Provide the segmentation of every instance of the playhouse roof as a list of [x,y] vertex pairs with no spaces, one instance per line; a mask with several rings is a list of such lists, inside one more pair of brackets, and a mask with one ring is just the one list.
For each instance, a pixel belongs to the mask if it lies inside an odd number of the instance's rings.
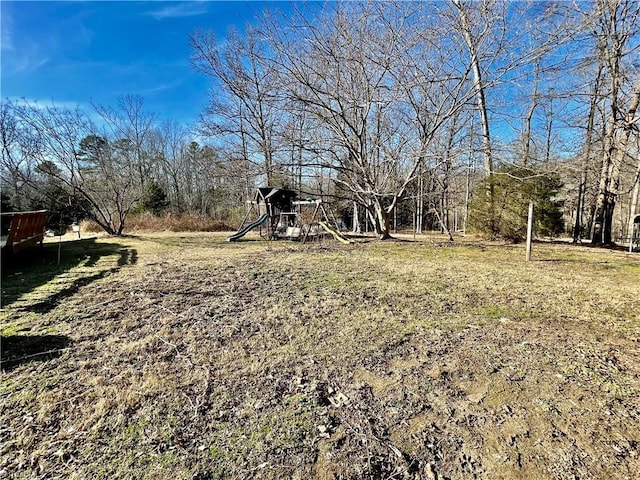
[[270,203],[280,208],[289,208],[292,200],[297,196],[296,192],[291,190],[272,187],[259,187],[256,192],[255,201],[259,203]]

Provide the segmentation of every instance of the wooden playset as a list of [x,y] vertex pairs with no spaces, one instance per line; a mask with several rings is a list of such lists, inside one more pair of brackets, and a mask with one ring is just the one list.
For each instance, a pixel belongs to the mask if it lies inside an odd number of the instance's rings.
[[227,238],[227,241],[235,241],[241,238],[254,228],[260,228],[260,235],[269,239],[281,239],[298,240],[304,242],[329,234],[342,243],[351,243],[339,230],[337,222],[330,209],[319,199],[296,200],[296,192],[291,190],[268,187],[262,187],[257,189],[254,199],[247,202],[248,206],[246,214],[237,232]]

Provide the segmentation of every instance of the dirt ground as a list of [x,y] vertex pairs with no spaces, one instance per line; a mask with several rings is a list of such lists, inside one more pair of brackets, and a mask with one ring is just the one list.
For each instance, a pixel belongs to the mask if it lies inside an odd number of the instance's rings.
[[[3,266],[1,427],[0,478],[217,479],[640,479],[640,256],[618,251],[548,243],[535,244],[533,262],[524,262],[524,247],[460,238],[450,245],[440,237],[419,237],[418,241],[298,244],[287,242],[266,242],[250,236],[238,243],[226,243],[222,234],[148,234],[119,239],[99,238],[47,244],[42,253]],[[57,248],[63,261],[57,268]]]

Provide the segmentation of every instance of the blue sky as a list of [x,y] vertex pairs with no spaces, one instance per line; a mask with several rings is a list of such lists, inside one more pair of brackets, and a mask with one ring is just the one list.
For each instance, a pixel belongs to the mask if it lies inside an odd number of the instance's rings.
[[127,94],[141,95],[144,99],[146,109],[157,114],[162,119],[173,119],[188,124],[195,122],[206,101],[209,80],[190,67],[189,35],[197,28],[213,30],[220,39],[233,25],[240,30],[266,8],[287,9],[288,3],[239,1],[185,2],[151,1],[146,2],[118,1],[87,2],[73,1],[60,2],[2,1],[1,6],[1,77],[0,92],[3,99],[25,98],[43,104],[88,107],[90,102],[115,106],[118,97]]

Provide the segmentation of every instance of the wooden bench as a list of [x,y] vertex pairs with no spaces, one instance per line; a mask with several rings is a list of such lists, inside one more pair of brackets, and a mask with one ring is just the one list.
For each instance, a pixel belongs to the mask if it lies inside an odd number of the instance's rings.
[[17,253],[27,248],[37,245],[38,243],[42,246],[44,235],[44,230],[47,218],[47,210],[41,210],[39,211],[2,213],[2,217],[10,217],[11,221],[9,229],[6,236],[2,234],[2,250],[9,250],[13,253]]

